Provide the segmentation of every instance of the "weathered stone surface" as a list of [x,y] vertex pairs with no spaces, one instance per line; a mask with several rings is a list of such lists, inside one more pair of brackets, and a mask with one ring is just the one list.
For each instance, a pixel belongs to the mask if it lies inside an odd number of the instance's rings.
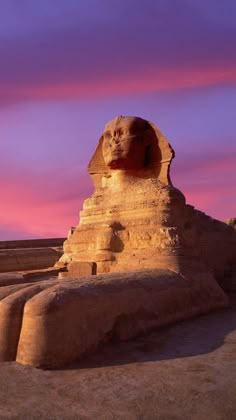
[[4,241],[0,241],[0,248],[1,250],[12,249],[22,249],[29,248],[27,249],[40,248],[45,248],[60,247],[64,244],[63,243],[66,238],[48,238],[44,239],[40,238],[42,239],[34,239],[16,240]]
[[48,279],[53,276],[57,276],[62,269],[59,269],[54,267],[50,267],[45,269],[19,272],[12,272],[0,273],[0,287],[2,287],[16,284],[20,284],[37,281],[41,281],[47,279]]
[[92,262],[73,262],[68,265],[68,271],[63,271],[58,274],[58,278],[60,279],[64,279],[74,277],[74,278],[88,276],[97,274],[96,273],[96,264]]
[[64,254],[56,265],[59,267],[80,261],[95,261],[97,268],[97,273],[125,271],[140,268],[170,268],[182,274],[191,271],[191,264],[198,265],[201,270],[203,265],[206,271],[212,271],[218,282],[223,283],[225,277],[231,275],[236,257],[236,233],[232,227],[214,219],[186,204],[184,195],[171,184],[169,169],[174,152],[165,138],[154,124],[140,118],[132,117],[117,117],[106,125],[98,146],[89,164],[89,171],[94,183],[95,190],[92,196],[85,201],[80,216],[80,223],[70,234],[64,244]]
[[134,420],[181,420],[231,420],[235,419],[236,405],[236,294],[232,294],[231,307],[148,333],[133,340],[99,346],[99,350],[64,369],[58,369],[53,371],[41,370],[11,362],[0,363],[0,419],[81,419],[91,420],[95,419]]
[[53,283],[53,281],[46,281],[44,282],[13,285],[0,288],[0,361],[6,361],[15,360],[16,356],[22,323],[23,314],[25,302],[35,295],[33,294],[39,293],[46,288],[50,287]]
[[59,274],[63,269],[61,269],[53,267],[48,267],[48,268],[21,272],[25,281],[32,281],[40,279],[48,279],[55,276],[58,276]]
[[58,260],[62,254],[62,250],[58,248],[32,248],[27,249],[8,249],[0,250],[0,273],[14,271],[33,270],[46,268],[54,265]]
[[64,281],[48,281],[40,283],[5,287],[0,290],[0,360],[16,360],[21,363],[50,368],[60,367],[74,360],[93,350],[102,342],[112,340],[126,340],[153,329],[179,320],[189,318],[227,305],[227,298],[210,274],[200,273],[194,277],[185,278],[169,270],[157,270],[139,271],[128,273],[115,273]]
[[0,273],[0,287],[16,284],[24,283],[24,278],[23,274],[19,273],[13,273],[9,272],[11,273]]
[[231,226],[236,229],[236,218],[228,218],[230,219],[226,219],[225,223]]

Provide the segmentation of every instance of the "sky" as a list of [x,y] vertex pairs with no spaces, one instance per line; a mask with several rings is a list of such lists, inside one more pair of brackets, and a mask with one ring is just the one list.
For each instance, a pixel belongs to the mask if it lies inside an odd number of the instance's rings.
[[189,204],[220,220],[236,216],[236,0],[40,0],[0,0],[0,240],[55,237],[65,237],[70,227],[78,224],[84,199],[92,194],[93,188],[87,172],[87,165],[95,149],[106,122],[118,115],[135,115],[150,120],[159,127],[177,153],[171,168],[172,183],[183,192]]

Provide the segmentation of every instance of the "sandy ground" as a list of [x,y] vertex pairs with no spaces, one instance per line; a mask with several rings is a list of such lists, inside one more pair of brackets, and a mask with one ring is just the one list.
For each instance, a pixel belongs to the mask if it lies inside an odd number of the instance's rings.
[[229,420],[236,420],[236,294],[231,294],[231,308],[174,325],[130,342],[109,345],[99,350],[96,354],[77,364],[62,370],[52,371],[38,370],[29,366],[22,366],[12,362],[0,363],[0,419],[136,419],[140,419]]

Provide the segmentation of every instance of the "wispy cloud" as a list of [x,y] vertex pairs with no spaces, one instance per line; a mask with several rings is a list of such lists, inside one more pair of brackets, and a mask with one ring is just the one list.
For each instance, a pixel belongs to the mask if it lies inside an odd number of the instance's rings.
[[[87,2],[81,1],[79,6],[74,2],[67,7],[64,1],[58,2],[58,6],[48,14],[46,3],[42,2],[37,14],[37,6],[32,7],[27,1],[23,9],[17,8],[16,12],[25,22],[25,26],[20,25],[16,32],[8,40],[7,32],[3,34],[0,46],[1,60],[0,87],[0,100],[1,104],[30,99],[75,98],[104,96],[122,93],[136,93],[167,89],[197,87],[215,84],[236,83],[236,29],[232,26],[222,26],[220,22],[207,19],[201,12],[201,8],[196,7],[188,1],[174,2],[170,0],[161,1],[149,0],[145,2],[130,0],[123,3],[115,0],[112,5],[107,1],[101,1],[99,12],[90,11]],[[10,20],[11,13],[5,15]],[[56,19],[51,19],[55,12]]]
[[224,221],[227,217],[235,217],[235,206],[234,201],[236,177],[235,171],[236,163],[236,149],[228,150],[222,150],[200,153],[194,153],[187,155],[182,155],[175,163],[173,170],[173,177],[174,185],[181,189],[185,195],[188,203],[193,205],[211,216]]
[[77,224],[79,220],[79,210],[81,210],[83,202],[87,195],[91,195],[92,187],[91,182],[86,174],[78,171],[73,173],[61,173],[60,176],[53,171],[38,175],[15,168],[11,171],[9,167],[7,172],[2,168],[0,173],[1,191],[0,226],[0,231],[13,231],[16,238],[24,232],[24,237],[52,237],[65,236],[68,230],[72,224]]
[[56,83],[31,86],[0,87],[0,100],[3,103],[8,103],[29,100],[44,100],[96,98],[115,95],[147,93],[157,91],[191,88],[221,84],[236,84],[236,66],[228,69],[223,68],[201,69],[179,70],[159,69],[150,71],[148,77],[144,77],[142,74],[128,75],[124,78],[117,76],[116,78],[112,75],[105,81],[101,80],[93,81],[81,82],[54,84]]

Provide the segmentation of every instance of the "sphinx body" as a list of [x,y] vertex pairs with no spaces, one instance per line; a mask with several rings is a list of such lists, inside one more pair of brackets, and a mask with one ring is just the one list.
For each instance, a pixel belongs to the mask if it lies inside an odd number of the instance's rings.
[[[167,256],[173,260],[173,267],[177,263],[175,255],[179,249],[179,234],[176,221],[181,218],[184,208],[184,197],[179,191],[170,186],[163,186],[157,179],[135,179],[129,178],[121,180],[118,173],[118,177],[112,176],[105,180],[106,184],[95,192],[92,197],[86,200],[80,216],[80,224],[64,244],[64,254],[59,264],[80,262],[85,261],[93,261],[96,265],[96,273],[124,271],[141,268],[152,268],[166,266],[166,260]],[[174,212],[172,206],[176,207]]]
[[[34,283],[13,285],[0,288],[0,361],[16,360],[20,363],[49,368],[60,367],[81,357],[109,339],[125,340],[158,327],[227,306],[228,302],[227,296],[219,285],[235,275],[236,231],[232,226],[213,219],[186,203],[184,195],[171,184],[169,170],[174,151],[160,131],[151,122],[135,117],[118,117],[107,124],[88,168],[94,184],[94,194],[84,202],[79,224],[64,243],[64,253],[56,265],[67,269],[60,278]],[[85,266],[90,268],[86,273]]]
[[70,277],[70,271],[79,275],[81,262],[93,262],[96,267],[96,273],[116,272],[146,268],[168,268],[183,274],[187,272],[193,275],[200,271],[213,271],[218,281],[222,282],[227,271],[233,270],[236,249],[235,232],[227,225],[210,217],[186,204],[184,195],[172,185],[169,171],[174,151],[159,129],[152,123],[137,117],[117,117],[106,125],[98,146],[89,164],[89,172],[93,180],[95,189],[93,195],[84,202],[79,224],[64,244],[64,253],[57,266],[67,265],[69,273],[61,277]]

